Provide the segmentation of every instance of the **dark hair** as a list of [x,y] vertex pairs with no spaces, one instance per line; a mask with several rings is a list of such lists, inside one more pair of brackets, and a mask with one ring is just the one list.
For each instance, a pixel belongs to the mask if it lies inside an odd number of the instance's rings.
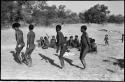
[[34,29],[34,25],[30,24],[29,26],[29,30],[33,30]]
[[73,38],[73,36],[70,36],[70,38]]
[[55,38],[55,36],[52,36],[52,38]]
[[86,25],[82,25],[84,26],[81,26],[81,29],[87,30],[87,26]]
[[12,28],[19,28],[20,26],[20,24],[18,23],[14,23],[12,26]]
[[93,39],[92,38],[91,43],[95,42],[95,39]]
[[68,38],[66,36],[63,38]]
[[56,28],[57,29],[61,30],[61,25],[57,25]]
[[75,35],[75,37],[78,37],[78,35]]
[[47,39],[46,35],[44,38],[45,39]]

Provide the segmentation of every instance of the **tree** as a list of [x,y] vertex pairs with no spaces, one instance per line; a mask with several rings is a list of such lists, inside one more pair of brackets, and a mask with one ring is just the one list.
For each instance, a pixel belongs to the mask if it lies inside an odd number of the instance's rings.
[[119,24],[124,23],[124,16],[120,15],[110,15],[108,19],[108,22],[111,23],[118,23]]
[[79,13],[79,16],[83,23],[84,19],[86,21],[84,22],[91,23],[99,23],[100,24],[106,22],[107,18],[107,15],[111,12],[109,11],[107,6],[97,4],[97,5],[94,6],[89,9],[83,13]]

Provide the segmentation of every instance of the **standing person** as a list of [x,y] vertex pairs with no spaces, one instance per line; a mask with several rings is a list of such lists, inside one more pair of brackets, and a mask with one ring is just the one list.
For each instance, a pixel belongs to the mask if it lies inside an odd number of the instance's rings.
[[62,26],[58,25],[56,27],[57,37],[56,35],[57,43],[57,48],[58,46],[57,50],[57,54],[59,50],[60,47],[60,53],[59,57],[61,64],[62,69],[64,66],[64,61],[63,56],[66,51],[67,47],[66,49],[66,43],[63,33],[61,31],[61,27]]
[[109,45],[109,42],[108,39],[109,41],[108,34],[106,34],[104,40],[105,41],[105,45]]
[[122,40],[121,38],[122,42],[123,44],[124,38],[124,34],[122,34]]
[[28,62],[28,66],[31,67],[32,65],[32,61],[31,54],[35,48],[34,39],[35,41],[35,33],[33,31],[34,27],[31,23],[31,25],[29,25],[29,31],[27,35],[27,46],[25,54],[25,57]]
[[84,26],[81,26],[81,30],[82,34],[81,39],[81,44],[80,57],[81,62],[83,65],[85,70],[86,66],[85,57],[90,48],[90,43],[88,35],[86,31],[87,30],[87,26],[86,25],[82,25]]
[[17,43],[16,46],[15,51],[16,49],[16,54],[15,58],[18,60],[19,60],[20,65],[21,63],[20,53],[23,48],[25,45],[23,37],[23,32],[19,29],[20,25],[19,23],[14,23],[12,26],[12,27],[15,31],[15,35]]

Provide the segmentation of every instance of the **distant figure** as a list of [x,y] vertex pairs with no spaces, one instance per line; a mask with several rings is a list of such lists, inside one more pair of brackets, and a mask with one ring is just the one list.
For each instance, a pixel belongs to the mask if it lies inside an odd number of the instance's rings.
[[66,35],[64,38],[65,38],[66,46],[66,52],[70,52],[70,50],[68,50],[68,46],[67,48],[68,42]]
[[79,48],[80,44],[79,42],[78,35],[75,35],[74,44],[74,46],[75,48]]
[[109,42],[108,39],[109,41],[108,34],[106,34],[104,40],[105,41],[105,45],[109,45]]
[[62,22],[61,24],[62,28],[64,26],[64,22]]
[[56,41],[55,36],[52,36],[52,39],[50,41],[50,47],[55,48],[56,48]]
[[73,48],[74,46],[73,36],[70,36],[70,38],[68,42],[68,47]]
[[66,45],[68,45],[68,40],[66,36],[65,35],[64,39],[65,37]]
[[40,47],[44,46],[44,40],[42,36],[41,35],[40,40],[37,40],[38,44],[38,47]]
[[58,53],[60,47],[60,53],[59,57],[61,65],[61,68],[65,67],[64,66],[64,61],[63,56],[66,51],[67,47],[66,49],[66,43],[63,33],[61,31],[61,27],[62,26],[58,25],[56,27],[57,37],[56,35],[57,43],[57,51],[56,52]]
[[27,35],[27,45],[25,55],[26,60],[30,62],[28,62],[29,67],[33,66],[32,65],[32,61],[31,54],[35,48],[34,39],[35,41],[35,33],[33,31],[34,27],[31,23],[29,26],[29,31]]
[[80,57],[81,63],[82,63],[85,70],[86,66],[85,57],[88,52],[90,47],[90,43],[88,35],[86,31],[87,30],[87,26],[86,25],[82,25],[84,26],[81,26],[81,30],[82,34],[81,39],[81,44]]
[[15,31],[16,42],[17,42],[15,50],[16,50],[16,57],[14,58],[18,59],[20,64],[21,64],[21,62],[20,53],[23,48],[25,45],[23,37],[23,32],[19,29],[20,25],[19,23],[14,23],[12,26],[12,27]]
[[92,39],[91,47],[91,51],[94,52],[98,53],[97,52],[97,46],[95,42],[95,39]]
[[48,49],[49,45],[49,41],[47,37],[45,35],[44,40],[44,46],[41,48],[45,49]]
[[124,38],[124,34],[122,34],[122,40],[121,38],[122,42],[123,44]]
[[42,36],[40,38],[40,46],[43,47],[44,45],[44,40]]

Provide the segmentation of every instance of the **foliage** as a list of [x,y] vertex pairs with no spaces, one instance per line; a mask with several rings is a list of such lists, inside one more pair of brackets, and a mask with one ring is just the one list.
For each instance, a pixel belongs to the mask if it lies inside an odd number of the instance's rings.
[[111,23],[118,23],[119,24],[124,23],[124,17],[121,15],[110,15],[108,19],[108,22]]
[[107,16],[110,12],[108,9],[108,7],[104,5],[100,5],[99,4],[95,5],[94,7],[92,7],[83,13],[79,13],[79,16],[82,21],[83,23],[83,21],[89,23],[96,23],[100,24],[105,22],[107,20]]
[[124,19],[122,15],[113,15],[109,16],[110,11],[109,11],[107,6],[98,4],[92,7],[84,12],[81,12],[78,14],[72,11],[68,9],[67,10],[65,5],[61,5],[57,6],[56,5],[48,6],[49,5],[45,2],[47,1],[1,1],[1,23],[2,25],[6,25],[10,24],[10,25],[15,22],[19,22],[23,21],[23,22],[28,24],[32,24],[32,23],[36,25],[43,25],[47,26],[52,24],[55,23],[66,23],[71,24],[80,23],[96,23],[101,24],[106,22],[113,23],[121,23],[125,20]]

